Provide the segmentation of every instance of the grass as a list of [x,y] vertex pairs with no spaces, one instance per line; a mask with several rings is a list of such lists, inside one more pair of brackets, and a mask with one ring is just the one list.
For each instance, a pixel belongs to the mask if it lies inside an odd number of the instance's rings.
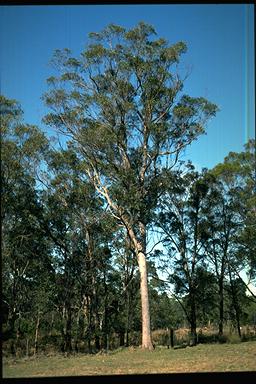
[[150,374],[206,372],[256,371],[256,342],[245,342],[237,344],[210,344],[212,345],[200,344],[194,348],[189,347],[182,349],[176,350],[158,347],[152,352],[144,351],[139,348],[125,348],[110,352],[108,354],[86,355],[79,354],[68,357],[62,355],[44,356],[42,355],[35,358],[25,358],[17,360],[9,358],[3,358],[3,378],[26,377],[43,377],[66,376],[109,375],[134,374]]

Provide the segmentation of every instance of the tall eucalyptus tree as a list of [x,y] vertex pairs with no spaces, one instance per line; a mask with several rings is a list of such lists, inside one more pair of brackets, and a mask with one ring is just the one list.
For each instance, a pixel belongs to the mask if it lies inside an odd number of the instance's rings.
[[45,122],[61,132],[70,136],[77,146],[77,151],[84,160],[84,171],[89,177],[99,194],[105,199],[105,203],[118,224],[124,227],[131,240],[139,268],[142,315],[142,348],[153,349],[150,328],[150,317],[148,293],[146,248],[147,228],[161,188],[161,179],[166,170],[175,165],[183,148],[203,133],[205,124],[217,112],[217,107],[202,97],[196,98],[182,94],[183,80],[177,72],[177,66],[181,56],[186,50],[186,44],[181,42],[171,45],[163,38],[153,38],[156,33],[152,26],[141,22],[130,30],[111,24],[101,32],[90,34],[90,43],[78,58],[73,58],[69,49],[56,50],[53,63],[59,74],[48,79],[51,89],[43,98],[52,111],[45,117]]

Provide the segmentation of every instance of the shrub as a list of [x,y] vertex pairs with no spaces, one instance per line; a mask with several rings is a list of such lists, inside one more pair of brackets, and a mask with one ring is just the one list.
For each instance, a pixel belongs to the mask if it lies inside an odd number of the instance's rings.
[[236,334],[233,334],[225,336],[227,337],[227,342],[231,344],[236,344],[241,342],[241,340],[239,336],[239,335]]
[[218,334],[215,333],[211,334],[207,334],[199,333],[198,336],[198,343],[206,344],[211,343],[216,343],[218,340]]
[[218,335],[218,342],[222,344],[227,342],[228,338],[227,339],[227,335],[223,335],[225,334],[221,335]]

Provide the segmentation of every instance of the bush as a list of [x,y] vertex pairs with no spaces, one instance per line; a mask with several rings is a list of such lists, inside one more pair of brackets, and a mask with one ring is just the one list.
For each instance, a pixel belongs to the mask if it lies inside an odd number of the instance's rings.
[[[198,343],[203,343],[201,344],[210,343],[221,343],[219,344],[228,343],[233,344],[240,343],[241,341],[240,337],[236,334],[228,334],[226,333],[220,336],[218,333],[207,334],[199,333],[198,336]],[[241,339],[244,341],[246,341],[246,339]]]
[[218,342],[222,344],[227,342],[228,340],[228,339],[227,335],[218,335]]
[[241,342],[241,340],[239,336],[240,335],[234,334],[230,334],[232,335],[227,335],[226,338],[227,338],[227,342],[231,344],[236,344]]
[[216,343],[218,340],[218,334],[214,333],[215,334],[207,334],[199,333],[198,336],[198,343],[207,344]]

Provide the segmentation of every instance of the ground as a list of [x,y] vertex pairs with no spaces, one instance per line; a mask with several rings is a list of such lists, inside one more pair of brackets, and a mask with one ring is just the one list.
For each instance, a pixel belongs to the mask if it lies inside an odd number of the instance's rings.
[[190,347],[175,350],[164,347],[158,347],[152,352],[144,351],[139,348],[125,348],[107,353],[101,353],[94,355],[86,355],[80,354],[67,357],[60,355],[40,355],[35,358],[33,357],[20,359],[6,358],[3,359],[3,378],[24,377],[42,377],[65,376],[106,375],[137,374],[149,374],[205,372],[223,372],[246,371],[256,371],[256,341],[234,344],[200,344],[195,347]]

